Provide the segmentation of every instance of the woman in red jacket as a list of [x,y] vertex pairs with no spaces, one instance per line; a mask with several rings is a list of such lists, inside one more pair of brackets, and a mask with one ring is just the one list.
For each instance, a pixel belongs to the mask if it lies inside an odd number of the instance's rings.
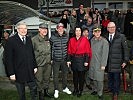
[[104,18],[102,21],[102,33],[104,36],[107,32],[107,26],[110,21],[108,18],[108,14],[107,16],[105,13]]
[[73,37],[69,40],[68,47],[68,60],[67,64],[69,67],[71,63],[71,68],[73,72],[73,78],[74,88],[73,95],[77,95],[79,98],[82,94],[84,84],[85,76],[85,72],[87,68],[89,60],[91,57],[91,51],[90,44],[87,38],[83,36],[82,35],[82,31],[80,27],[76,27],[75,30],[75,37]]

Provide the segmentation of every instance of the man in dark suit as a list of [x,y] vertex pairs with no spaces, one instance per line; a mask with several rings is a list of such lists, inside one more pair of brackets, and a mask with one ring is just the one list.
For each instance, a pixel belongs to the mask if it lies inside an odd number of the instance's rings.
[[118,96],[120,91],[120,75],[122,71],[122,69],[124,69],[129,59],[128,48],[126,37],[122,34],[120,32],[116,31],[116,24],[113,22],[109,22],[107,26],[108,34],[106,34],[105,38],[107,39],[110,45],[109,46],[109,51],[108,62],[107,66],[108,76],[108,90],[105,92],[112,92],[113,94],[113,99],[111,100],[118,100]]
[[9,38],[5,46],[5,61],[7,69],[7,73],[10,80],[15,81],[16,86],[20,99],[21,100],[26,100],[25,93],[25,85],[27,84],[30,90],[31,98],[31,100],[37,100],[37,87],[35,81],[35,73],[37,72],[37,68],[35,58],[32,44],[31,39],[31,38],[27,36],[27,27],[25,23],[20,23],[18,24],[17,25],[17,31],[18,33],[13,36]]

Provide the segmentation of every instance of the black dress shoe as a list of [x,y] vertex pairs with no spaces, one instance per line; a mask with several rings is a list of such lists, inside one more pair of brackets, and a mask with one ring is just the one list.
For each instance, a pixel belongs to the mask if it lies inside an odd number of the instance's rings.
[[99,100],[103,100],[103,95],[99,96],[98,95]]
[[82,93],[82,91],[80,91],[77,93],[77,97],[81,97]]
[[96,95],[97,93],[98,92],[94,91],[90,94],[92,95]]
[[39,91],[39,100],[44,100],[44,97],[42,91]]
[[90,85],[86,85],[86,87],[90,90],[92,90],[92,87]]
[[51,98],[55,97],[54,96],[48,93],[48,89],[44,89],[44,96]]
[[76,96],[77,95],[79,91],[77,90],[75,90],[72,92],[73,96]]

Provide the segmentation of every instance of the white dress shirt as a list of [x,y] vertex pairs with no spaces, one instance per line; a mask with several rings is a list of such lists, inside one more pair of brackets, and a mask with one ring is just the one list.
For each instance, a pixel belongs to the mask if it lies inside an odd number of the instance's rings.
[[21,36],[18,32],[18,35],[22,41],[23,43],[23,37],[24,37],[25,40],[26,38],[26,36],[25,36]]
[[115,33],[110,34],[109,32],[109,41],[110,39],[110,35],[112,35],[112,41],[113,39],[113,38],[115,34]]

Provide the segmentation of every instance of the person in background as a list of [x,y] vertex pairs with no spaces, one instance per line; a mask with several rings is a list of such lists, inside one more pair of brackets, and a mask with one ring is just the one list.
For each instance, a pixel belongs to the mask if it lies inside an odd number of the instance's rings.
[[[85,77],[86,87],[90,90],[92,90],[92,79],[90,79],[89,75],[89,71],[90,61],[89,59],[88,64],[89,62],[88,67],[88,71],[87,69]],[[89,32],[87,28],[84,28],[83,31],[83,36],[85,36],[89,41],[92,40],[88,38],[89,34]],[[93,55],[89,56],[92,57],[92,56]]]
[[92,17],[93,16],[93,12],[91,12],[91,8],[89,7],[87,7],[85,13],[88,14],[89,17]]
[[87,21],[90,16],[89,15],[85,13],[83,21],[83,25],[86,24]]
[[[1,42],[4,49],[5,49],[5,45],[9,37],[9,33],[8,32],[4,32],[3,37]],[[3,51],[3,56],[2,61],[3,59],[3,63],[5,66],[5,51]]]
[[108,63],[106,69],[107,67],[108,77],[108,89],[104,92],[112,92],[113,96],[112,97],[113,100],[118,100],[118,97],[120,89],[120,75],[123,68],[125,68],[126,65],[129,59],[128,48],[127,41],[124,35],[119,32],[117,32],[115,23],[113,22],[109,22],[107,26],[108,34],[105,35],[105,38],[108,40],[109,44],[109,50]]
[[130,62],[130,66],[131,76],[131,94],[133,94],[133,42],[130,50],[130,54],[129,57],[130,61],[128,62]]
[[129,39],[127,40],[133,40],[133,7],[130,8],[130,9],[126,14],[124,22],[124,32],[125,36]]
[[67,9],[64,9],[63,14],[67,15],[68,18],[70,14],[69,9],[65,8]]
[[51,49],[52,53],[52,60],[53,74],[54,90],[54,97],[57,98],[59,97],[59,85],[58,87],[59,83],[58,84],[59,80],[59,72],[61,69],[62,75],[61,73],[62,77],[62,82],[63,92],[69,94],[71,94],[71,91],[68,89],[67,84],[67,76],[68,72],[67,61],[66,62],[67,58],[67,48],[68,38],[66,33],[64,29],[64,25],[62,23],[58,23],[57,28],[56,26],[56,31],[52,36],[50,39],[51,48],[52,50]]
[[93,84],[94,82],[92,89],[93,92],[90,94],[94,95],[98,94],[99,100],[103,100],[103,95],[104,79],[104,71],[107,64],[108,55],[109,49],[109,44],[107,40],[101,36],[101,26],[100,26],[96,24],[93,29],[93,32],[94,36],[91,40],[92,57],[92,58],[90,62],[89,72],[88,74],[90,75],[88,75],[91,80],[92,78]]
[[[51,52],[50,43],[48,37],[48,25],[44,24],[46,23],[41,23],[39,26],[39,33],[35,36],[32,38],[32,42],[34,50],[36,60],[38,68],[38,70],[36,74],[36,79],[39,95],[39,100],[44,100],[44,96],[46,96],[51,97],[53,96],[48,93],[50,79],[51,71]],[[44,95],[43,94],[44,92]]]
[[61,19],[60,22],[61,23],[65,24],[64,25],[64,28],[67,29],[67,24],[69,24],[69,21],[67,15],[63,14]]
[[93,36],[93,27],[94,25],[92,21],[93,21],[91,17],[88,17],[88,19],[86,23],[82,26],[83,30],[85,28],[87,28],[89,32],[88,38],[91,39]]
[[9,33],[8,32],[4,32],[3,37],[1,42],[3,47],[5,48],[5,45],[9,37]]
[[104,8],[105,12],[106,13],[103,13],[108,15],[108,19],[111,20],[113,14],[112,10],[111,12],[109,8]]
[[104,20],[103,18],[101,25],[102,23],[102,35],[105,35],[107,32],[107,26],[110,21],[108,18],[107,14],[104,15]]
[[87,68],[88,70],[88,62],[90,59],[91,51],[90,44],[87,38],[83,36],[82,35],[82,31],[80,27],[76,27],[75,30],[75,37],[70,38],[68,45],[68,52],[67,65],[70,67],[71,64],[71,68],[73,72],[73,80],[74,88],[73,95],[79,97],[82,95],[84,85],[85,77],[85,73]]
[[84,28],[83,31],[83,36],[84,36],[88,39],[89,34],[89,30],[86,28]]
[[95,24],[99,24],[100,26],[101,22],[101,15],[98,9],[99,8],[95,8],[95,10],[93,14],[93,18],[92,16],[93,20],[94,25]]
[[82,27],[82,26],[84,23],[84,17],[85,15],[84,6],[85,5],[81,4],[80,3],[79,8],[76,12],[77,14],[77,22],[76,26]]
[[37,100],[37,88],[35,80],[35,74],[37,71],[37,66],[34,53],[32,42],[30,37],[27,36],[27,25],[24,23],[18,23],[16,27],[17,27],[17,34],[9,38],[5,46],[5,62],[7,70],[7,74],[9,78],[11,81],[15,81],[15,84],[19,95],[19,99],[22,100],[26,100],[25,91],[25,85],[27,84],[30,90],[31,98],[31,100]]
[[68,37],[69,37],[70,25],[69,19],[67,15],[65,14],[63,14],[61,20],[59,22],[63,24]]
[[70,24],[70,32],[69,37],[71,38],[73,36],[74,30],[76,26],[77,18],[76,10],[74,9],[72,9],[71,14],[69,18]]

